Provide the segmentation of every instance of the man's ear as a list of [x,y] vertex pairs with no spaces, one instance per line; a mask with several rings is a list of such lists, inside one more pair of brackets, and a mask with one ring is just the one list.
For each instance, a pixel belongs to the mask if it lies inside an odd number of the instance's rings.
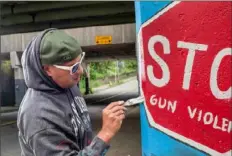
[[43,68],[45,72],[46,72],[48,76],[51,76],[52,74],[51,69],[49,65],[44,65]]

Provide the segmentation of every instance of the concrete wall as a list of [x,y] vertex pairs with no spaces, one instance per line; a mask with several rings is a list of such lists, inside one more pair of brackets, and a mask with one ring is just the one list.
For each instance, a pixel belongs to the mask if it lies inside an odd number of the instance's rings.
[[141,92],[145,97],[145,103],[141,106],[142,156],[149,156],[153,155],[160,156],[204,156],[208,155],[217,156],[231,156],[232,117],[231,113],[232,93],[232,68],[231,64],[232,48],[231,38],[232,30],[232,2],[188,2],[184,1],[164,2],[154,2],[136,2],[136,24],[138,36],[137,40],[139,45],[138,49],[140,66],[140,84]]
[[[112,44],[125,43],[130,43],[135,42],[136,37],[135,28],[135,24],[122,24],[120,25],[101,26],[93,27],[78,28],[72,29],[64,29],[67,33],[74,37],[80,42],[81,46],[87,46],[96,45],[95,41],[95,37],[101,35],[112,36]],[[9,35],[5,35],[1,36],[1,52],[4,53],[12,51],[23,51],[28,43],[32,38],[38,34],[38,32],[34,32],[32,33],[15,34]]]

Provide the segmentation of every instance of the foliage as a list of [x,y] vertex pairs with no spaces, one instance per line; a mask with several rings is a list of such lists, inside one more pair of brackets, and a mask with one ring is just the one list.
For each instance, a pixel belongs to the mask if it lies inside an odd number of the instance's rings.
[[3,72],[3,74],[8,74],[8,76],[11,72],[11,65],[10,61],[1,61],[1,69]]
[[[127,74],[136,72],[137,68],[137,64],[136,60],[125,60],[121,61],[111,61],[97,62],[93,62],[89,64],[90,80],[90,87],[93,88],[106,84],[103,81],[104,79],[109,78],[113,78],[114,80],[114,76],[124,75]],[[85,80],[83,77],[80,82],[80,88],[82,92],[84,92],[85,84]],[[110,81],[109,79],[108,83],[110,86],[114,85],[111,79]],[[117,83],[121,82],[119,79]]]
[[110,61],[98,62],[90,63],[90,76],[91,80],[94,80],[103,78],[116,75],[115,74],[115,72],[120,75],[125,73],[129,73],[134,72],[137,70],[137,64],[136,60],[128,60],[124,61],[119,61],[122,63],[119,66],[118,71],[116,67],[118,66],[117,63],[118,65],[117,61]]

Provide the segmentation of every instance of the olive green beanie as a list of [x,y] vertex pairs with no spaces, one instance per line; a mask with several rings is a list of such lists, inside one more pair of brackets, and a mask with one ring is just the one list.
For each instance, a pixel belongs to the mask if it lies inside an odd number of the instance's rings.
[[51,29],[53,30],[48,31],[43,37],[41,41],[40,50],[40,58],[42,65],[47,65],[62,64],[71,61],[77,57],[82,53],[82,50],[80,45],[75,38],[72,37],[66,34],[64,31],[56,29]]

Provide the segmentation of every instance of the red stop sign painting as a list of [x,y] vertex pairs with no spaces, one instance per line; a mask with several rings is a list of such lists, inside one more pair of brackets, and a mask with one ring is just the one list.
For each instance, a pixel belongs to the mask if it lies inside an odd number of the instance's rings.
[[150,125],[181,141],[186,143],[211,155],[231,155],[231,139],[232,119],[231,110],[232,112],[231,95],[232,90],[231,83],[231,46],[231,33],[231,12],[232,2],[173,2],[164,9],[142,25],[139,34],[139,42],[141,65],[141,80],[142,92],[145,97],[145,106]]

